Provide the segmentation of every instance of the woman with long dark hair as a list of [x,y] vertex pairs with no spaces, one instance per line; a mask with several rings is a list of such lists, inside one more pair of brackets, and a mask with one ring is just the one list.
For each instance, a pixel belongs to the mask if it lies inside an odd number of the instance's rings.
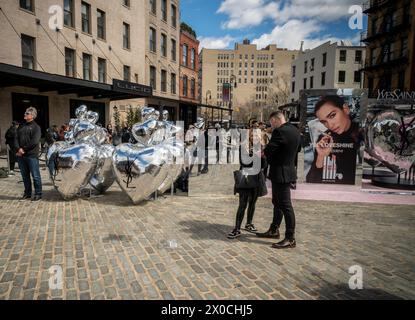
[[318,119],[327,129],[325,132],[321,132],[317,140],[314,157],[310,170],[307,175],[307,182],[318,183],[327,180],[344,184],[354,184],[355,180],[356,165],[357,153],[359,141],[359,124],[351,120],[349,107],[342,97],[333,95],[323,97],[315,104],[315,114]]

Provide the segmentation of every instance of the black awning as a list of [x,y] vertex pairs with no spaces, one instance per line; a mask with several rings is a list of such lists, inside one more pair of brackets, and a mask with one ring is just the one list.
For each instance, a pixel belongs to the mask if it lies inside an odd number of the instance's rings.
[[231,112],[235,111],[232,109],[223,107],[219,107],[214,105],[209,105],[201,103],[197,103],[185,100],[180,100],[180,104],[187,105],[196,106],[194,107],[201,108],[205,108],[218,110]]
[[7,64],[0,63],[0,87],[7,87],[20,86],[34,88],[39,90],[39,92],[51,92],[56,91],[59,95],[72,94],[76,94],[80,97],[84,97],[91,96],[95,99],[123,100],[128,99],[148,97],[152,97],[152,88],[148,86],[114,79],[113,84],[109,84],[75,78],[28,69]]

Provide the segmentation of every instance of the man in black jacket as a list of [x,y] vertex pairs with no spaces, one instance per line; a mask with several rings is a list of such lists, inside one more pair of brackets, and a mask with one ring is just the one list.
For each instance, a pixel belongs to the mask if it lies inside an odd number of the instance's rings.
[[35,195],[32,201],[39,201],[42,197],[42,185],[38,159],[39,155],[39,145],[41,137],[41,130],[34,120],[37,118],[37,110],[31,106],[25,111],[24,118],[26,123],[19,127],[15,141],[15,148],[17,151],[17,158],[25,189],[22,199],[30,199],[32,195],[32,182],[30,176],[32,176],[35,190]]
[[272,183],[272,199],[274,207],[273,221],[268,231],[264,233],[258,233],[257,236],[264,238],[274,238],[279,239],[279,228],[284,216],[286,227],[286,231],[284,240],[271,246],[278,249],[293,248],[296,246],[295,235],[295,216],[291,201],[291,184],[296,182],[297,176],[295,164],[295,160],[301,146],[301,139],[300,134],[297,128],[286,121],[284,114],[281,112],[275,112],[270,115],[270,123],[274,129],[269,143],[264,151],[270,167],[269,177]]
[[5,135],[6,143],[6,144],[9,149],[9,175],[14,175],[14,172],[16,160],[16,154],[17,150],[15,150],[15,146],[14,142],[16,138],[17,132],[18,127],[19,123],[15,121],[13,121],[12,125],[7,131]]

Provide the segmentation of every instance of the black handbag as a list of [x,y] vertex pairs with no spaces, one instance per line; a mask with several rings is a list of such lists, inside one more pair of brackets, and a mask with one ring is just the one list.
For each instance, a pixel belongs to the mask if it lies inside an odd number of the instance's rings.
[[259,176],[258,174],[254,175],[250,175],[244,174],[244,170],[236,170],[238,171],[234,171],[234,175],[235,187],[236,190],[245,189],[251,189],[258,188],[259,184]]
[[259,197],[263,197],[267,195],[268,193],[268,191],[266,183],[266,179],[264,173],[261,171],[259,175],[259,186],[258,195]]

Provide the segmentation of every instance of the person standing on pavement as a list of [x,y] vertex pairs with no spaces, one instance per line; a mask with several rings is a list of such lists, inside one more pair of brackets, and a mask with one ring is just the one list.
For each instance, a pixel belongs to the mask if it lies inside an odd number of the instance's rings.
[[13,175],[15,174],[14,170],[15,168],[16,158],[16,154],[17,150],[15,148],[14,142],[16,138],[18,126],[19,126],[19,122],[13,121],[11,126],[7,131],[5,135],[6,143],[7,146],[9,150],[8,154],[9,158],[9,175]]
[[24,117],[26,123],[19,127],[14,144],[17,151],[16,154],[23,181],[25,190],[22,199],[25,200],[31,199],[32,195],[32,183],[31,178],[32,176],[35,190],[35,194],[32,201],[39,201],[42,197],[42,184],[39,166],[39,147],[41,136],[41,130],[39,126],[35,121],[37,114],[37,109],[31,107],[26,110]]
[[264,151],[265,155],[270,166],[269,176],[272,183],[272,200],[274,207],[273,221],[268,231],[264,233],[257,233],[257,236],[263,238],[272,238],[279,239],[279,228],[284,216],[286,227],[285,237],[283,241],[272,245],[273,248],[280,249],[292,248],[296,247],[295,234],[295,215],[291,200],[291,184],[297,181],[297,174],[295,166],[295,160],[301,144],[301,139],[300,134],[297,128],[288,122],[282,112],[277,111],[270,114],[270,121],[272,128],[274,128],[270,141]]

